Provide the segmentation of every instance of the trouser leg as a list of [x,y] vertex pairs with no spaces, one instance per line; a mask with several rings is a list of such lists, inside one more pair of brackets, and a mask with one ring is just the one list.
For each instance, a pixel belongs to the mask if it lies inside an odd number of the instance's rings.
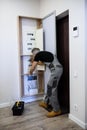
[[58,99],[58,89],[57,89],[60,78],[62,74],[62,68],[61,68],[59,69],[58,69],[53,72],[52,73],[50,77],[50,79],[48,83],[47,90],[47,98],[49,102],[53,108],[54,111],[58,111],[60,108],[59,102]]
[[52,88],[53,80],[53,76],[51,75],[48,82],[47,86],[47,90],[46,95],[45,94],[43,99],[46,104],[50,104],[51,106],[50,98],[52,94]]

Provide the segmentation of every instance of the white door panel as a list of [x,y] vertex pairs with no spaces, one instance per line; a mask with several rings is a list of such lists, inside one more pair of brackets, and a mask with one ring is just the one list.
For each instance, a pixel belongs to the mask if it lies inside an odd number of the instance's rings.
[[53,13],[52,13],[43,19],[43,23],[42,21],[43,25],[44,37],[44,45],[45,43],[44,47],[45,45],[45,50],[48,51],[53,52],[51,53],[56,54],[56,34],[55,21],[55,15],[56,15],[54,11]]
[[[49,51],[53,53],[54,54],[56,54],[56,27],[55,29],[56,25],[55,24],[56,12],[54,12],[44,18],[42,24],[43,24],[44,38],[44,44],[43,42],[45,50],[45,51]],[[47,68],[45,72],[45,93],[47,90],[47,85],[50,75],[49,69]]]

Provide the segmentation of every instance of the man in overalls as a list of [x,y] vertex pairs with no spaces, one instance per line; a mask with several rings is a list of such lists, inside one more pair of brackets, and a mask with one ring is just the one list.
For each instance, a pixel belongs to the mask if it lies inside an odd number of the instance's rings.
[[43,101],[40,102],[39,105],[44,108],[47,108],[49,104],[50,105],[51,105],[53,109],[52,110],[52,111],[47,113],[47,117],[53,117],[57,116],[61,114],[61,111],[58,99],[58,89],[57,89],[59,81],[63,71],[62,65],[59,62],[55,55],[54,56],[51,52],[45,51],[40,51],[39,48],[35,48],[32,50],[33,56],[33,60],[32,65],[30,69],[30,72],[28,73],[32,74],[38,64],[38,62],[43,62],[45,64],[49,67],[51,73],[50,78],[47,85],[47,92],[43,100]]

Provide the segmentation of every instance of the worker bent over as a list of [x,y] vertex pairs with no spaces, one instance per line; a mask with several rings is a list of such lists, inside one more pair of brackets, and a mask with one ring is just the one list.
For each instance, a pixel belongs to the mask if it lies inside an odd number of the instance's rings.
[[50,105],[51,105],[53,109],[52,110],[52,111],[47,113],[47,117],[53,117],[57,116],[61,114],[61,111],[58,99],[58,84],[63,71],[63,67],[62,66],[59,62],[55,55],[54,56],[51,52],[45,51],[40,51],[39,48],[34,48],[33,50],[32,48],[33,58],[32,65],[30,69],[29,73],[32,74],[36,67],[39,61],[42,62],[44,62],[45,65],[49,67],[51,75],[50,74],[50,78],[47,84],[47,92],[45,96],[44,97],[43,101],[42,101],[38,104],[42,107],[47,108],[49,104]]

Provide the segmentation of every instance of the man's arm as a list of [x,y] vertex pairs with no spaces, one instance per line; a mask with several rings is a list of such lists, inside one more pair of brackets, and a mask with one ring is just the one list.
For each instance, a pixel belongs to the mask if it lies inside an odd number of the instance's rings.
[[38,63],[39,62],[33,61],[32,65],[29,71],[29,73],[31,76],[36,67]]

